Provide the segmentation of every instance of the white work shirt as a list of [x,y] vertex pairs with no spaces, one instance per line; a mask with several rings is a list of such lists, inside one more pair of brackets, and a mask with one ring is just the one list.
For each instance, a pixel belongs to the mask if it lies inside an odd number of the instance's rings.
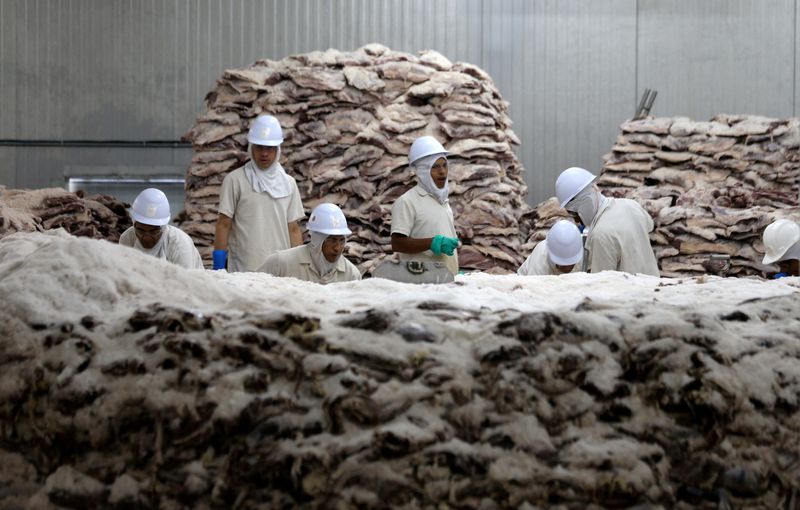
[[243,166],[230,173],[224,178],[220,195],[219,213],[232,218],[232,225],[228,243],[228,268],[229,272],[246,271],[255,271],[271,254],[291,247],[288,229],[288,223],[300,220],[304,215],[300,194],[295,180],[287,174],[292,190],[287,197],[275,199],[267,193],[255,192],[244,171]]
[[[417,185],[398,198],[392,208],[391,233],[405,235],[410,238],[428,238],[443,235],[448,237],[457,238],[452,211],[448,203],[442,204],[432,195]],[[416,260],[439,262],[443,262],[455,276],[458,272],[458,262],[457,251],[451,256],[443,254],[435,255],[430,249],[419,253],[397,253],[401,261]]]
[[[158,257],[187,269],[204,269],[203,263],[201,257],[190,236],[178,228],[170,225],[166,225],[162,233],[163,243],[163,249]],[[136,237],[134,227],[130,227],[120,236],[119,245],[126,246],[145,252],[145,250],[136,246]]]
[[[533,251],[516,273],[520,275],[557,275],[564,274],[557,270],[556,265],[550,260],[547,248],[547,240],[545,239],[538,243],[535,247]],[[581,261],[577,261],[570,272],[579,272],[581,269]]]
[[312,261],[309,243],[289,249],[277,252],[269,256],[264,263],[258,268],[258,272],[263,272],[282,277],[291,277],[306,281],[325,284],[329,283],[361,280],[362,276],[357,267],[343,256],[339,257],[335,269],[322,279]]
[[649,232],[653,230],[654,224],[650,216],[639,203],[629,199],[606,198],[606,202],[598,211],[589,230],[586,245],[590,270],[595,273],[605,270],[660,276],[656,259],[650,243]]

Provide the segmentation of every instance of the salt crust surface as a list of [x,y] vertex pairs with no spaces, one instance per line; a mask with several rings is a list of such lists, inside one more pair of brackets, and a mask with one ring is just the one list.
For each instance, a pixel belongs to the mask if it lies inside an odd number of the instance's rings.
[[659,304],[691,308],[710,313],[718,309],[729,310],[745,300],[781,296],[800,292],[800,278],[774,280],[709,277],[673,279],[608,272],[593,274],[576,273],[559,276],[532,276],[472,274],[458,276],[455,283],[444,285],[410,285],[376,278],[324,286],[260,273],[234,273],[186,270],[131,249],[99,240],[72,237],[61,230],[42,233],[17,233],[0,241],[0,298],[6,311],[29,323],[73,322],[88,315],[110,321],[127,318],[133,310],[156,303],[187,308],[199,313],[283,311],[317,317],[324,321],[345,311],[356,312],[374,308],[402,311],[411,310],[421,302],[445,303],[459,309],[478,311],[497,320],[507,311],[527,312],[572,309],[588,298],[594,307],[625,307],[630,305]]

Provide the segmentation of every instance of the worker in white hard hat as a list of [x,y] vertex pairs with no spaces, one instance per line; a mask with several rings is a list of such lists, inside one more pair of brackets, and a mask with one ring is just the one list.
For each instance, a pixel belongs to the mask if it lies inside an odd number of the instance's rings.
[[190,236],[178,228],[168,224],[171,216],[169,201],[166,196],[161,190],[154,188],[149,188],[142,191],[135,199],[130,212],[133,222],[133,226],[129,228],[120,236],[119,245],[131,247],[152,256],[163,259],[187,269],[204,269],[202,259]]
[[230,271],[256,271],[272,253],[302,244],[302,234],[298,222],[304,215],[300,194],[295,180],[284,170],[279,161],[283,133],[278,120],[270,115],[260,115],[252,122],[247,136],[250,159],[246,164],[225,176],[220,194],[219,216],[216,226],[213,257],[213,269],[226,269]]
[[409,162],[417,176],[418,184],[398,198],[392,207],[391,234],[391,245],[393,250],[399,254],[400,260],[413,260],[443,262],[454,275],[458,273],[457,249],[459,242],[455,229],[453,215],[448,198],[448,163],[446,157],[448,153],[436,139],[430,136],[424,136],[414,140],[409,153]]
[[576,225],[570,221],[564,220],[558,220],[550,229],[546,235],[546,239],[538,243],[531,254],[517,271],[518,275],[557,275],[580,271],[583,254],[583,243],[580,231]]
[[800,276],[800,225],[793,221],[786,219],[778,219],[766,227],[763,236],[763,242],[765,250],[763,261],[764,265],[779,264],[780,272],[774,277],[791,276]]
[[571,167],[561,173],[556,182],[556,195],[560,205],[572,214],[584,227],[587,234],[585,247],[588,269],[593,273],[608,270],[659,276],[658,265],[648,236],[654,227],[653,220],[640,204],[630,199],[609,198],[602,195],[594,182],[597,177],[583,168]]
[[307,225],[311,239],[310,243],[272,254],[266,260],[257,270],[281,277],[290,277],[321,284],[358,280],[362,277],[357,267],[343,256],[347,235],[352,233],[348,227],[343,213],[339,207],[331,203],[322,203],[313,209]]

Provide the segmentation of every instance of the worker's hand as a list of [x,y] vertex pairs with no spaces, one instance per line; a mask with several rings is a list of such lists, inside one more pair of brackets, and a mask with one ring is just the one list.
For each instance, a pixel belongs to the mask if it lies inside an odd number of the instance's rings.
[[227,257],[228,253],[227,250],[214,250],[212,255],[213,259],[213,269],[215,270],[226,269]]
[[459,245],[459,241],[457,238],[445,237],[442,243],[442,252],[447,255],[452,256],[455,250]]
[[432,240],[430,250],[436,255],[446,254],[447,255],[453,255],[454,251],[458,246],[459,240],[456,238],[447,237],[442,235],[437,235]]

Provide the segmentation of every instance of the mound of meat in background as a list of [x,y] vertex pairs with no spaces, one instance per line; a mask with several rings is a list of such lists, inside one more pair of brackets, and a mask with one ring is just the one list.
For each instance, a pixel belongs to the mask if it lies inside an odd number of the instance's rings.
[[[691,276],[710,272],[734,276],[759,275],[771,269],[762,265],[763,247],[761,240],[764,228],[779,217],[800,222],[800,119],[773,119],[755,116],[718,115],[708,122],[695,122],[685,118],[651,118],[625,122],[611,152],[605,156],[602,174],[596,183],[606,196],[631,198],[641,203],[654,219],[655,227],[651,240],[663,276]],[[552,201],[548,207],[539,206],[532,217],[531,237],[523,248],[527,250],[543,239],[548,228],[565,213]],[[712,255],[730,257],[730,269],[719,268]]]
[[41,231],[62,228],[75,236],[88,237],[118,242],[120,235],[133,224],[127,212],[128,204],[108,195],[97,195],[85,197],[83,191],[73,193],[60,188],[52,188],[33,190],[22,190],[10,189],[0,186],[0,238],[16,232]]
[[206,262],[210,261],[221,185],[224,176],[247,160],[246,132],[252,119],[260,114],[276,115],[285,131],[280,163],[297,180],[306,213],[320,202],[332,202],[342,207],[353,232],[345,254],[364,271],[369,271],[390,251],[390,209],[395,200],[417,182],[406,161],[412,140],[423,135],[434,135],[450,153],[450,202],[462,247],[458,252],[462,269],[518,268],[527,254],[520,251],[521,241],[527,238],[526,226],[519,221],[528,208],[522,167],[511,147],[520,143],[512,130],[507,105],[487,73],[470,63],[453,63],[435,51],[424,51],[416,56],[373,44],[348,53],[331,50],[291,56],[278,61],[263,60],[246,69],[227,70],[206,98],[208,110],[184,137],[193,143],[195,152],[186,180],[186,214],[181,227],[192,236]]

